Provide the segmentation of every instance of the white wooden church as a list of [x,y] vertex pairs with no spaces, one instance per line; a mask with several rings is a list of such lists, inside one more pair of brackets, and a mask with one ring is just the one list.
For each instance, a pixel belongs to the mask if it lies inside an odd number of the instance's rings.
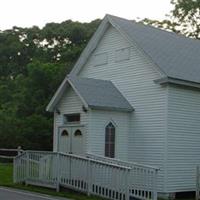
[[167,196],[179,192],[195,190],[195,168],[200,162],[200,42],[166,31],[110,15],[106,15],[95,33],[82,53],[71,72],[63,81],[47,107],[47,111],[54,112],[54,142],[53,146],[54,152],[70,153],[82,156],[92,154],[117,160],[138,163],[148,166],[154,166],[160,169],[158,173],[158,192]]

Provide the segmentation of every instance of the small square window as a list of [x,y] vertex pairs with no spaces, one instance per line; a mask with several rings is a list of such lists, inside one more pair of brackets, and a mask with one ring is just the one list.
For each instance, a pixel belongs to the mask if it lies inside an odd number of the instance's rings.
[[108,63],[108,57],[107,53],[98,53],[100,54],[95,54],[93,57],[93,65],[96,66],[104,65]]
[[116,50],[115,53],[115,62],[121,62],[119,61],[129,60],[130,58],[130,48],[128,47],[129,48],[124,48]]
[[80,114],[64,114],[64,121],[65,125],[67,123],[80,123]]

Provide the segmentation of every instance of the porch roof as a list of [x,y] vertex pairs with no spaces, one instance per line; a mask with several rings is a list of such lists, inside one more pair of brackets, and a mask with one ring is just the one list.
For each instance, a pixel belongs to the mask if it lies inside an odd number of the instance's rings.
[[54,111],[60,99],[63,94],[67,89],[67,84],[68,86],[70,85],[80,98],[86,108],[94,109],[109,110],[113,110],[127,112],[131,112],[134,110],[130,103],[128,101],[122,94],[115,86],[111,81],[88,78],[83,78],[75,76],[67,76],[63,83],[63,87],[60,87],[57,92],[58,94],[54,95],[54,96],[47,107],[47,111]]
[[95,79],[91,78],[82,78],[75,76],[68,76],[68,81],[72,87],[75,91],[80,97],[86,103],[89,108],[94,109],[113,110],[130,112],[134,110],[130,103],[128,101],[115,86],[111,81]]

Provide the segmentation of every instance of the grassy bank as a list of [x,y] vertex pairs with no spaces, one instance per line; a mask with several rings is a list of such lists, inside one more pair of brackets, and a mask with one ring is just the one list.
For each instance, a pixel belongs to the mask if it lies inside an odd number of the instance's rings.
[[78,192],[66,191],[57,192],[54,190],[50,189],[41,187],[31,186],[27,186],[19,184],[14,184],[13,181],[13,165],[10,163],[0,163],[0,186],[16,188],[17,189],[21,189],[33,192],[36,192],[49,195],[55,196],[64,197],[76,200],[102,200],[102,198],[94,197],[93,196],[89,197],[83,194],[77,193]]

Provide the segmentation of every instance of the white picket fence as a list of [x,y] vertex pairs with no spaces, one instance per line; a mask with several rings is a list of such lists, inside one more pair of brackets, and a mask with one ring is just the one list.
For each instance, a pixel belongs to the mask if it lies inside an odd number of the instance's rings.
[[27,184],[37,185],[46,187],[55,188],[59,191],[59,187],[61,186],[86,193],[103,197],[110,199],[123,200],[127,200],[131,197],[148,200],[157,200],[157,173],[158,169],[148,166],[142,165],[135,163],[130,163],[89,154],[85,157],[72,154],[68,154],[52,152],[34,151],[26,151],[14,158],[14,182],[19,183],[25,182]]

